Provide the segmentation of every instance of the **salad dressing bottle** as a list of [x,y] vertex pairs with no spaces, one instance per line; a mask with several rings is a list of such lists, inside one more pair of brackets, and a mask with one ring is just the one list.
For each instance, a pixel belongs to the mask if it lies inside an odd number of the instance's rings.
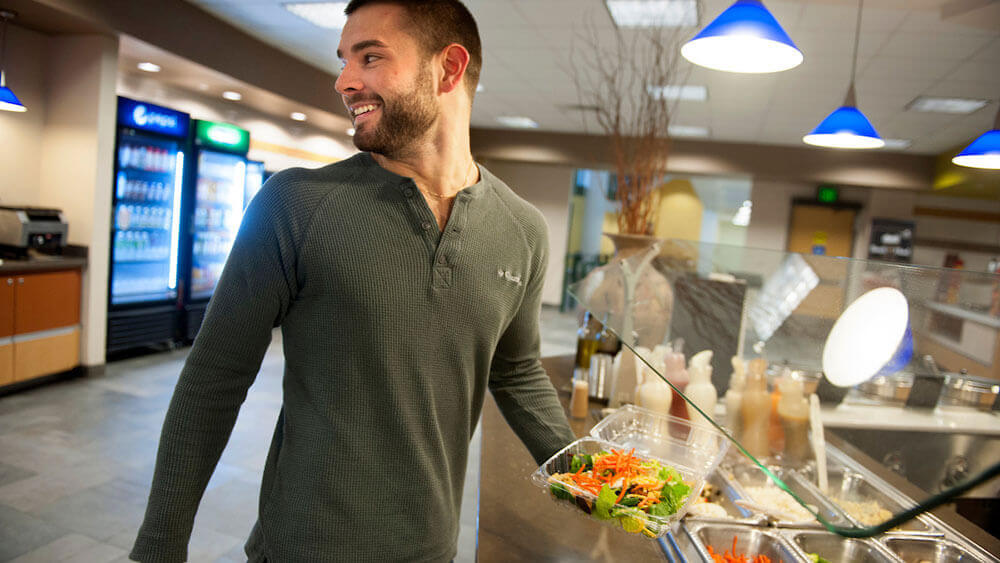
[[[640,369],[641,376],[636,391],[635,401],[636,405],[667,416],[671,409],[672,398],[670,386],[661,379],[659,375],[647,366],[642,365]],[[664,372],[664,363],[657,360],[657,355],[654,351],[653,358],[654,365],[660,373]]]
[[[664,375],[674,387],[684,392],[689,382],[689,374],[685,367],[685,358],[683,353],[678,352],[669,352],[665,355],[664,362]],[[684,419],[688,419],[688,412],[687,405],[683,397],[676,390],[671,389],[672,400],[669,415]]]
[[[689,365],[690,382],[685,393],[694,405],[709,417],[713,417],[717,399],[717,392],[711,381],[712,368],[710,363],[713,355],[713,350],[704,350],[692,356]],[[688,405],[689,420],[706,423],[695,409]]]
[[810,457],[810,447],[808,434],[809,424],[809,404],[804,395],[803,381],[795,377],[784,377],[780,383],[781,391],[781,397],[778,407],[778,411],[784,435],[784,455],[789,465],[799,466]]
[[750,361],[741,410],[742,418],[742,429],[741,442],[748,452],[755,457],[765,457],[769,454],[768,428],[771,402],[766,387],[766,377],[767,361],[762,358],[756,358]]
[[[634,403],[636,390],[639,380],[638,370],[640,369],[641,360],[636,357],[636,353],[625,345],[614,361],[613,368],[614,376],[610,387],[609,408],[617,408],[624,404]],[[636,351],[643,354],[645,349],[640,347]]]
[[746,378],[745,373],[745,364],[742,359],[734,355],[731,359],[731,363],[733,370],[729,383],[729,387],[725,394],[724,401],[726,409],[726,425],[733,436],[738,438],[741,433],[742,424],[741,409]]

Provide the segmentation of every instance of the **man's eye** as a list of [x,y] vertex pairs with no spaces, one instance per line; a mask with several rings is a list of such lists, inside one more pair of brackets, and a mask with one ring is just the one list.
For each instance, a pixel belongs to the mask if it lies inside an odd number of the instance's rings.
[[369,64],[380,58],[376,55],[370,54],[366,54],[368,55],[364,55],[363,60],[365,64]]

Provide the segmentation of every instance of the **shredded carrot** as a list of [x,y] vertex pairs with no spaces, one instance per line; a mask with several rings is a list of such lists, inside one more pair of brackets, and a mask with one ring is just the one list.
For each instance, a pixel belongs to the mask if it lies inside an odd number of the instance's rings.
[[710,545],[706,547],[709,554],[712,558],[713,563],[771,563],[771,559],[764,555],[758,555],[750,556],[742,554],[738,554],[736,549],[737,541],[737,536],[734,535],[731,551],[729,549],[722,554],[717,554]]

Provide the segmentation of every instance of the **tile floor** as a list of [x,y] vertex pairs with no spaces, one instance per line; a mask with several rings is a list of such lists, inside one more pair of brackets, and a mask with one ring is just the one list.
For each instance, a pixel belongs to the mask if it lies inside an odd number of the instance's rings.
[[[40,563],[62,562],[93,563],[128,561],[127,555],[143,516],[161,425],[176,379],[189,349],[185,348],[108,364],[105,375],[57,382],[0,398],[0,561]],[[277,330],[257,379],[248,395],[229,443],[202,499],[189,548],[190,562],[222,562],[245,561],[242,546],[255,518],[261,473],[281,399],[282,354]],[[472,443],[461,520],[458,561],[474,561],[479,451],[478,432]],[[575,316],[545,308],[542,315],[542,352],[544,356],[571,353],[575,347]]]

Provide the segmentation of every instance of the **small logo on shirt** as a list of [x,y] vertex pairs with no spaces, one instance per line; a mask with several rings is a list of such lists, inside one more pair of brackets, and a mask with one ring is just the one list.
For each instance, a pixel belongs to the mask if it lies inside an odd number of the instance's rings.
[[499,269],[497,272],[498,277],[505,279],[507,281],[514,283],[520,287],[521,285],[521,276],[512,274],[512,273],[509,269],[505,270]]

